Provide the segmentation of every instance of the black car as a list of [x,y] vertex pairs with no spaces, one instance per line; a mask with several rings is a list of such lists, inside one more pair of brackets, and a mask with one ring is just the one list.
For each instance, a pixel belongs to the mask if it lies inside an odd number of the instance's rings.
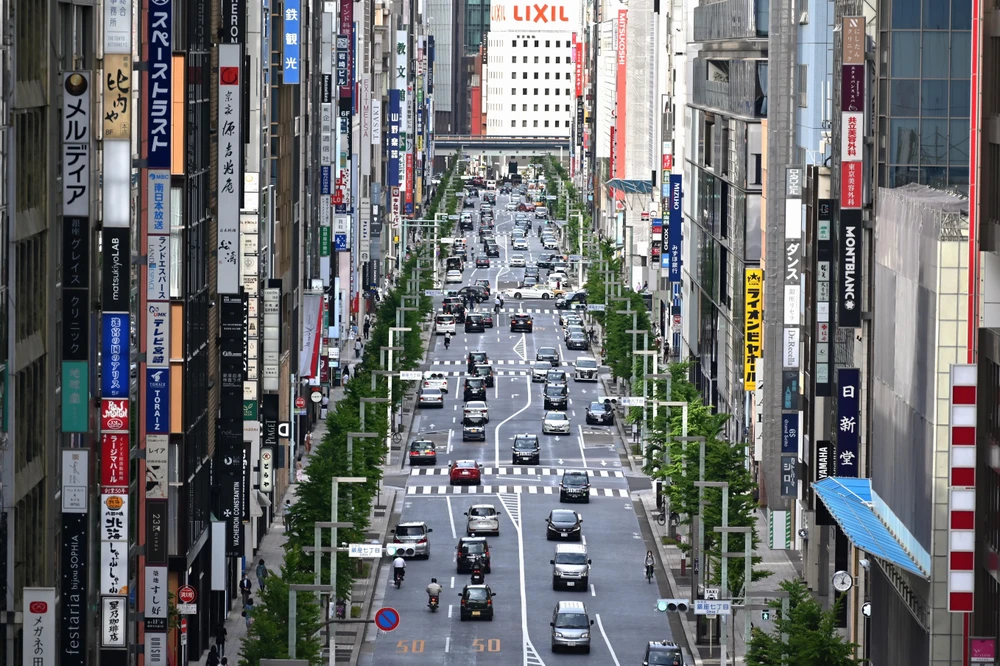
[[560,255],[544,254],[540,255],[535,264],[541,269],[543,268],[551,270],[553,262],[560,258]]
[[463,424],[462,441],[486,441],[486,419],[480,416],[468,416],[463,419]]
[[492,621],[494,617],[492,598],[496,595],[487,584],[481,585],[466,585],[458,595],[461,599],[460,614],[460,620],[484,619]]
[[589,341],[585,333],[574,332],[570,334],[566,341],[567,349],[576,350],[585,350],[589,349]]
[[488,257],[500,257],[500,252],[499,247],[495,242],[486,245],[486,253]]
[[545,384],[568,384],[568,375],[565,370],[551,369],[546,373],[545,380]]
[[474,558],[479,557],[483,564],[483,573],[491,573],[490,549],[487,540],[483,537],[461,537],[458,543],[456,557],[457,573],[465,573],[471,571]]
[[555,347],[540,347],[536,354],[536,360],[542,360],[549,361],[555,367],[560,367],[560,360],[558,352]]
[[434,443],[428,440],[415,440],[409,444],[409,463],[411,467],[418,464],[425,464],[436,465],[436,447]]
[[647,645],[645,654],[643,664],[647,666],[684,666],[684,661],[681,648],[674,641],[650,641]]
[[521,313],[517,313],[512,315],[511,314],[510,327],[510,332],[522,332],[531,333],[533,329],[533,322],[532,318],[529,314]]
[[488,310],[484,310],[478,313],[482,316],[484,326],[487,328],[494,328],[494,319],[492,311]]
[[473,202],[472,202],[470,198],[466,198],[463,202],[463,209],[473,209],[475,206]]
[[484,278],[480,278],[474,280],[472,284],[480,288],[484,291],[486,297],[488,298],[491,294],[491,288],[490,281]]
[[566,410],[568,406],[568,387],[564,384],[547,384],[544,389],[543,410]]
[[461,230],[466,230],[470,231],[473,230],[474,226],[473,220],[470,218],[461,218],[459,226]]
[[537,279],[540,274],[539,268],[536,264],[536,266],[529,266],[525,267],[524,272],[525,277],[532,276]]
[[546,534],[548,540],[556,539],[559,540],[574,540],[578,541],[582,540],[582,517],[575,511],[564,509],[553,509],[546,520],[547,525]]
[[583,290],[577,290],[579,291],[569,292],[557,298],[554,304],[557,309],[566,309],[571,307],[574,303],[587,304],[587,292]]
[[468,299],[471,296],[474,301],[481,303],[488,299],[488,292],[478,285],[468,285],[459,289],[460,298]]
[[609,402],[591,402],[587,408],[586,413],[586,423],[589,425],[609,425],[614,424],[614,413]]
[[560,502],[574,500],[589,503],[590,493],[589,473],[585,470],[566,470],[564,473],[560,482]]
[[515,436],[512,448],[512,464],[532,464],[536,465],[540,464],[540,448],[537,435],[529,434],[519,434]]
[[489,268],[491,264],[490,263],[490,258],[485,254],[481,254],[476,257],[475,263],[477,268]]
[[446,260],[446,270],[456,270],[460,272],[464,271],[464,260],[460,257],[448,257]]
[[492,366],[488,364],[477,364],[471,374],[472,375],[484,379],[485,383],[487,387],[492,387],[495,385],[494,372]]
[[485,332],[485,326],[481,315],[477,313],[472,313],[467,316],[463,326],[466,333]]
[[483,363],[488,363],[489,359],[487,353],[482,351],[471,351],[467,357],[467,372],[472,373],[476,365]]
[[467,402],[471,400],[486,400],[486,380],[481,377],[466,377],[463,386],[463,400]]

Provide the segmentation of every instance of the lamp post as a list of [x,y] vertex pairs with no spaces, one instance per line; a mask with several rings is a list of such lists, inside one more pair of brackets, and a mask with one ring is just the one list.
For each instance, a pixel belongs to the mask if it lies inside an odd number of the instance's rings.
[[[744,533],[744,553],[737,552],[733,553],[728,552],[724,547],[722,553],[724,566],[728,565],[727,558],[744,558],[745,566],[743,588],[740,595],[744,608],[744,642],[748,639],[750,630],[749,599],[749,587],[752,580],[752,526],[736,527],[727,526],[714,528],[716,532],[727,533]],[[733,631],[733,653],[735,662],[736,652],[735,631]],[[784,601],[787,605],[787,595]]]
[[360,426],[362,431],[364,431],[366,426],[366,404],[373,403],[385,403],[389,402],[389,398],[385,397],[376,397],[372,398],[366,397],[359,398],[360,406]]
[[649,401],[648,380],[648,376],[646,372],[646,357],[651,355],[653,358],[653,370],[655,375],[657,368],[657,352],[654,350],[636,350],[633,355],[638,355],[643,357],[643,400],[642,423],[642,441],[647,441],[648,437],[648,424],[646,406]]
[[[693,605],[697,589],[703,586],[704,574],[704,568],[701,562],[704,540],[703,521],[701,517],[702,505],[704,501],[704,488],[699,488],[697,523],[697,534],[692,540],[692,548],[695,553],[693,561],[697,569],[696,576],[696,584],[692,586],[691,604]],[[702,436],[683,436],[675,439],[683,444],[686,451],[686,443],[695,442],[699,444],[699,481],[704,481],[705,473],[705,460],[706,438]],[[685,477],[686,475],[686,459],[685,461]]]
[[[705,488],[721,488],[723,493],[722,502],[722,528],[715,528],[715,532],[721,532],[721,547],[720,552],[724,554],[728,553],[729,517],[729,482],[700,481],[693,484],[701,490]],[[720,643],[720,666],[728,666],[729,623],[725,615],[721,618],[722,626],[722,639]],[[724,555],[721,559],[721,593],[723,598],[729,598],[728,579],[728,567]]]

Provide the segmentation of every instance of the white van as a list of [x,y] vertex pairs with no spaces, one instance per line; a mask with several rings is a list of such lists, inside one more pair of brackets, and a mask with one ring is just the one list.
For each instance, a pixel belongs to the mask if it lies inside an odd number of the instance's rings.
[[435,322],[435,331],[437,335],[443,335],[450,332],[453,336],[456,332],[456,316],[449,314],[437,314]]
[[497,186],[497,181],[495,180],[487,180],[486,183],[486,189],[490,191],[495,191]]

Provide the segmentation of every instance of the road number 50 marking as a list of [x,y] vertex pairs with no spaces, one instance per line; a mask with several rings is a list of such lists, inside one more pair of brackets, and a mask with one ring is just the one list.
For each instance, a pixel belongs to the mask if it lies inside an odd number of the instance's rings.
[[422,640],[400,640],[397,644],[397,653],[424,653],[425,642]]
[[485,640],[480,638],[473,639],[473,646],[476,652],[481,652],[485,651],[492,652],[500,652],[500,639],[493,638]]

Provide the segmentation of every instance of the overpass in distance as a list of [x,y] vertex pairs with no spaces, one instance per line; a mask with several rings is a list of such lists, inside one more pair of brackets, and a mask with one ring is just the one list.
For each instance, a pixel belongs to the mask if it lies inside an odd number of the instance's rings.
[[562,149],[568,156],[570,147],[570,139],[566,137],[549,137],[535,136],[527,137],[470,135],[437,135],[434,139],[434,151],[436,156],[451,156],[463,151],[492,157],[519,156],[531,157],[557,153]]

